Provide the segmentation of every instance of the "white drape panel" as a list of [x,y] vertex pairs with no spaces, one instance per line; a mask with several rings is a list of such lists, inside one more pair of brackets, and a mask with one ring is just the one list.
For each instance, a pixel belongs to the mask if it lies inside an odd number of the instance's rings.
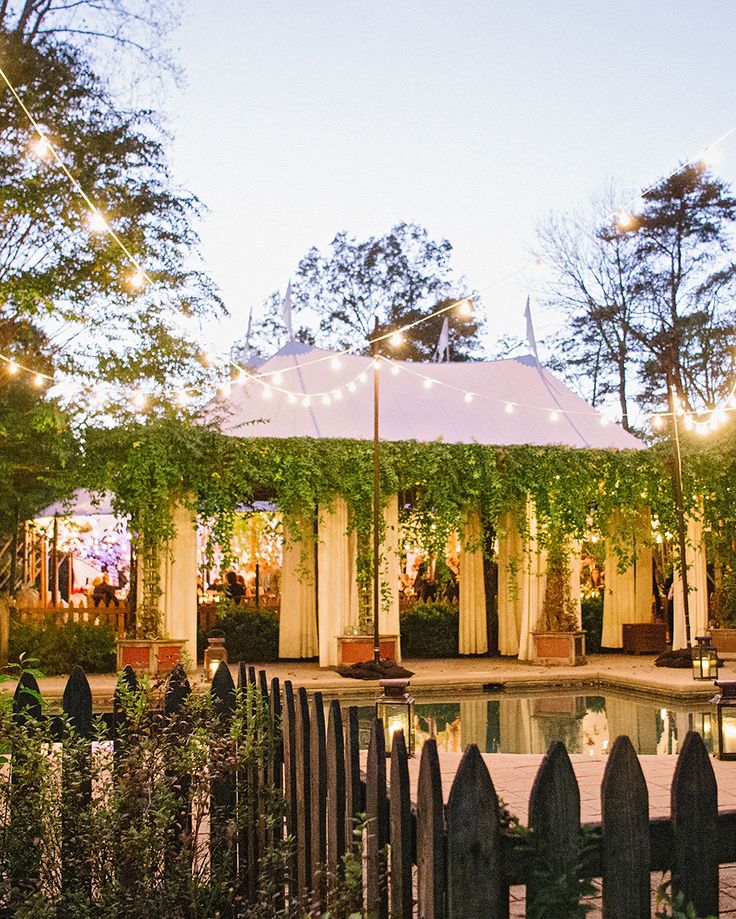
[[[647,623],[651,621],[652,581],[652,550],[644,538],[650,529],[650,514],[648,510],[641,509],[636,531],[641,533],[641,537],[637,540],[635,562],[623,571],[619,571],[619,556],[609,540],[605,563],[605,583],[602,634],[601,645],[606,648],[619,648],[623,647],[622,626],[629,623]],[[621,511],[615,511],[611,521],[611,533],[616,533],[622,526]]]
[[346,627],[358,625],[358,595],[356,571],[356,558],[357,554],[355,534],[348,534],[349,521],[348,506],[343,498],[335,497],[329,506],[320,506],[319,513],[317,558],[319,572],[318,607],[319,661],[321,667],[334,666],[338,664],[337,636],[344,634]]
[[463,751],[472,743],[477,745],[481,752],[485,752],[487,744],[488,716],[488,700],[484,699],[460,701],[461,746]]
[[313,520],[308,517],[283,518],[283,557],[281,583],[281,600],[279,634],[279,658],[312,658],[318,654],[315,569],[316,551]]
[[[687,523],[686,562],[687,566],[689,619],[691,644],[695,644],[695,638],[706,633],[708,622],[706,557],[702,521],[689,517]],[[684,613],[683,586],[679,571],[678,554],[675,559],[674,571],[673,650],[687,647]]]
[[189,671],[196,671],[197,661],[197,533],[195,519],[192,511],[181,505],[176,505],[172,513],[174,536],[163,551],[160,572],[161,596],[159,602],[162,632],[166,638],[186,640],[183,650]]
[[459,654],[480,654],[488,651],[485,585],[483,573],[482,536],[482,527],[479,513],[475,511],[468,511],[462,538],[462,547],[459,560]]
[[522,615],[521,602],[521,569],[523,565],[524,545],[513,514],[506,513],[500,516],[497,527],[498,539],[498,638],[500,654],[506,656],[517,655],[519,650],[519,639]]
[[[382,561],[381,567],[382,597],[379,626],[381,635],[400,635],[399,594],[398,588],[400,575],[399,518],[398,495],[391,495],[384,510],[384,537],[381,549]],[[401,661],[400,642],[396,658]]]
[[518,658],[527,662],[534,659],[535,651],[532,632],[536,627],[537,621],[542,608],[546,587],[547,552],[539,547],[537,536],[538,532],[537,520],[532,502],[530,498],[527,503],[527,514],[529,538],[524,550],[523,560],[519,577],[520,585],[521,623],[520,629]]

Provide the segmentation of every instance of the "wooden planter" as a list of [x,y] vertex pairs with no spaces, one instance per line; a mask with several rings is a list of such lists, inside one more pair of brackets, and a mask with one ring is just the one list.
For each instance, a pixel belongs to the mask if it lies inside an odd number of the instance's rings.
[[532,632],[535,643],[535,664],[548,666],[553,665],[578,666],[586,663],[585,648],[585,630],[580,630],[572,632]]
[[736,628],[715,628],[706,630],[711,636],[713,644],[720,655],[727,654],[736,654]]
[[181,659],[182,650],[186,640],[168,639],[117,639],[116,643],[117,649],[117,668],[118,672],[130,665],[135,671],[148,673],[152,675],[169,673]]
[[[348,636],[338,636],[338,658],[341,664],[351,664],[373,659],[373,637],[369,635],[350,635]],[[382,635],[379,641],[380,655],[381,659],[398,661],[398,635]]]
[[624,654],[660,654],[665,650],[666,642],[666,625],[662,623],[628,623],[622,625],[622,642]]

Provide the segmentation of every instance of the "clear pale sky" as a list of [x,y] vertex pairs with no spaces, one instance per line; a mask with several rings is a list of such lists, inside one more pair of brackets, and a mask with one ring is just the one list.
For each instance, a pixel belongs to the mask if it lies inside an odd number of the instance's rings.
[[[300,258],[311,245],[326,246],[339,229],[362,236],[382,233],[401,220],[416,221],[453,244],[453,266],[484,294],[490,342],[501,333],[522,335],[525,293],[540,294],[543,278],[532,270],[500,285],[499,279],[529,262],[537,223],[549,212],[580,207],[611,178],[636,190],[669,172],[736,124],[735,0],[454,0],[310,0],[218,0],[217,4],[191,0],[178,40],[178,59],[187,72],[188,86],[168,103],[174,135],[174,175],[202,198],[210,211],[201,229],[207,266],[222,292],[232,318],[204,332],[222,349],[244,333],[250,306],[258,307],[272,290],[284,289]],[[736,134],[724,143],[716,172],[732,182],[736,177]],[[555,320],[536,308],[538,334],[549,331]]]

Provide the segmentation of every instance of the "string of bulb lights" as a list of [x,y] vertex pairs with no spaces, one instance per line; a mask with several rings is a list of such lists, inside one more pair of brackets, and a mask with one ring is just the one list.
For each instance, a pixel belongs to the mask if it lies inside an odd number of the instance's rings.
[[[0,76],[37,134],[30,148],[41,161],[51,157],[89,208],[87,227],[90,232],[108,234],[130,263],[132,270],[126,281],[136,292],[154,283],[144,266],[110,224],[103,211],[96,205],[67,166],[59,151],[23,99],[1,66]],[[333,368],[338,369],[340,358],[352,354],[349,348],[341,350],[277,370],[257,375],[228,356],[224,361],[237,375],[219,386],[220,396],[229,397],[233,387],[252,381],[260,384],[264,398],[269,399],[273,393],[285,395],[289,403],[310,407],[315,399],[326,405],[342,399],[345,393],[353,393],[368,377],[363,370],[346,383],[328,390],[308,394],[282,386],[283,375],[331,360]],[[595,411],[552,409],[548,407],[501,399],[468,390],[438,379],[403,362],[401,366],[387,357],[374,358],[377,368],[384,362],[393,374],[405,372],[422,379],[426,389],[436,385],[458,392],[466,403],[478,398],[505,404],[505,411],[510,414],[517,408],[534,409],[547,412],[551,421],[556,421],[560,416],[596,414],[603,425],[610,423],[606,415]],[[685,168],[698,162],[707,162],[711,153],[736,131],[736,125],[705,147],[702,152],[609,214],[619,229],[624,232],[633,228],[636,219],[629,209],[636,201]],[[686,429],[705,434],[719,426],[730,412],[736,410],[736,382],[730,392],[718,406],[700,413],[686,412],[680,406],[677,410]],[[406,333],[420,325],[456,309],[461,317],[469,319],[472,314],[472,300],[461,297],[418,319],[368,340],[374,345],[387,341],[396,348],[403,343]],[[0,354],[9,376],[25,375],[32,377],[34,386],[41,389],[55,382],[55,376],[33,370],[9,355]],[[477,291],[483,293],[540,264],[538,257]],[[143,409],[153,391],[140,388],[128,395],[135,408]],[[183,408],[190,403],[195,394],[191,386],[177,390],[176,399]],[[671,412],[657,412],[652,417],[652,426],[659,430]],[[203,353],[203,361],[212,367],[221,361],[212,349]],[[104,405],[104,394],[97,390],[95,397],[98,406]]]

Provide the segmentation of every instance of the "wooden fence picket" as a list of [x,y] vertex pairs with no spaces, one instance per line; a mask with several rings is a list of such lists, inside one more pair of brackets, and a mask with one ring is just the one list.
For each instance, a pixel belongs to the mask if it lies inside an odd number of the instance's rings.
[[[546,861],[548,870],[557,876],[568,875],[573,865],[577,864],[580,839],[580,792],[564,743],[553,741],[539,768],[531,791],[529,809],[529,824]],[[527,884],[527,906],[536,901],[542,892],[540,881],[532,875]]]
[[358,707],[351,705],[348,709],[345,736],[345,793],[346,797],[345,812],[346,825],[345,836],[347,849],[351,850],[356,846],[355,831],[355,817],[365,811],[364,788],[361,778]]
[[686,736],[676,764],[671,790],[671,813],[674,836],[674,863],[672,869],[674,888],[683,892],[687,900],[692,902],[699,916],[719,915],[719,845],[717,788],[714,771],[702,737],[691,730]]
[[490,776],[477,746],[471,743],[465,750],[451,789],[447,807],[447,892],[446,899],[448,919],[505,919],[508,915],[508,892],[502,872],[500,828],[498,799]]
[[388,911],[386,876],[386,848],[388,840],[388,806],[386,780],[386,757],[384,727],[380,720],[374,719],[367,756],[366,795],[366,813],[367,817],[366,838],[366,895],[368,912],[381,919],[386,919]]
[[[266,777],[270,806],[273,816],[272,832],[267,838],[267,848],[271,848],[276,852],[281,852],[284,840],[285,825],[281,807],[282,803],[285,799],[284,768],[284,748],[282,734],[283,725],[282,718],[282,702],[280,682],[278,678],[273,678],[270,685],[269,704],[269,761]],[[274,906],[276,911],[283,910],[285,905],[284,887],[286,880],[285,877],[277,886],[274,896]]]
[[[257,893],[259,852],[258,825],[261,813],[261,778],[257,764],[250,764],[238,774],[238,813],[240,830],[238,840],[238,862],[240,889],[249,902],[255,902]],[[247,708],[253,731],[257,731],[259,727],[253,720],[257,714],[257,687],[255,681],[255,668],[247,666],[245,662],[241,661],[238,668],[238,687],[243,705]],[[253,739],[257,744],[257,738],[254,733]]]
[[[172,850],[183,849],[187,840],[191,839],[192,827],[191,794],[192,776],[183,772],[168,772],[169,777],[172,782],[173,793],[177,802],[176,817],[172,831],[174,838],[180,842],[180,846],[172,847]],[[168,676],[164,700],[164,717],[173,722],[184,707],[191,693],[191,686],[183,666],[179,662]],[[188,743],[188,730],[187,721],[176,725],[176,734],[181,736],[182,743]],[[193,844],[188,851],[193,858]]]
[[409,775],[407,750],[403,732],[399,730],[393,734],[390,767],[390,792],[389,805],[390,843],[390,895],[392,919],[412,919],[413,911],[412,868],[413,864],[411,847],[412,839]]
[[297,784],[296,805],[296,830],[298,891],[300,898],[309,891],[312,881],[311,835],[311,766],[310,745],[311,727],[307,692],[304,687],[299,687],[295,701],[296,747],[296,780]]
[[[234,775],[220,776],[211,781],[210,794],[210,870],[212,875],[223,882],[223,887],[228,880],[233,884],[237,876],[237,837],[233,830],[236,825],[237,814],[236,779]],[[214,713],[223,724],[224,731],[234,711],[236,702],[235,687],[229,668],[225,662],[221,662],[213,678],[211,689]],[[230,899],[224,899],[219,908],[220,915],[226,917],[232,915]]]
[[346,850],[346,799],[345,746],[341,708],[338,700],[332,700],[330,704],[327,729],[326,746],[327,760],[327,864],[330,877],[336,879],[342,876],[343,860]]
[[611,749],[605,768],[601,791],[602,835],[601,846],[602,890],[603,919],[649,919],[651,914],[649,804],[647,785],[637,756],[629,737],[619,736]]
[[310,841],[313,889],[312,907],[322,909],[326,902],[327,824],[327,763],[326,734],[323,696],[321,692],[315,692],[312,696],[310,742],[311,819],[311,837]]
[[296,708],[292,682],[288,680],[284,682],[284,691],[282,721],[282,729],[284,765],[284,789],[286,809],[286,834],[292,841],[292,849],[289,861],[289,871],[288,884],[290,901],[294,902],[298,898],[297,819],[296,721]]
[[446,874],[444,808],[440,768],[436,740],[432,738],[425,741],[421,755],[418,785],[416,827],[416,842],[418,913],[420,919],[444,919],[445,913]]
[[63,892],[83,902],[89,902],[92,895],[92,874],[91,867],[92,855],[86,835],[78,832],[79,826],[85,824],[84,816],[92,802],[92,775],[91,742],[93,734],[93,703],[91,691],[87,678],[80,666],[74,666],[71,671],[63,693],[62,708],[70,732],[62,738],[61,799],[61,884]]

